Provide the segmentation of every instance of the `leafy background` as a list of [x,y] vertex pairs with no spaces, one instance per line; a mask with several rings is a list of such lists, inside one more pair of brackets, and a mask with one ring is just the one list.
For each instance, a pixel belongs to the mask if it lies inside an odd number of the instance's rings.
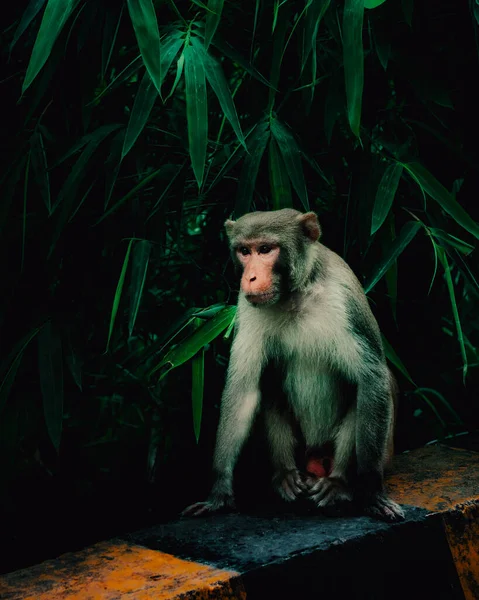
[[118,532],[175,516],[184,505],[206,494],[220,398],[231,339],[237,284],[228,256],[223,227],[225,218],[252,210],[291,206],[318,212],[324,230],[323,241],[347,260],[363,283],[384,333],[387,353],[402,388],[396,448],[401,451],[476,428],[479,353],[478,266],[474,249],[479,236],[477,118],[479,4],[474,0],[467,3],[402,0],[258,0],[254,2],[126,0],[33,0],[11,6],[2,26],[2,138],[0,229],[1,296],[0,303],[0,491],[2,530],[12,548],[1,569],[10,570]]

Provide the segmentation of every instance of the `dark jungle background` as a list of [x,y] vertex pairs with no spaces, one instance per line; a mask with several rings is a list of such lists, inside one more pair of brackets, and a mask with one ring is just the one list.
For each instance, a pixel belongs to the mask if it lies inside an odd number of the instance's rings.
[[1,566],[5,572],[121,532],[175,517],[185,505],[207,494],[218,409],[232,334],[237,287],[223,231],[224,219],[256,209],[292,207],[317,211],[323,228],[323,242],[346,259],[363,283],[384,334],[388,358],[402,390],[397,433],[397,452],[478,428],[479,335],[477,239],[479,235],[478,77],[479,1],[442,0],[256,0],[248,3],[217,0],[35,0],[11,3],[2,12],[0,259],[0,526],[8,553]]

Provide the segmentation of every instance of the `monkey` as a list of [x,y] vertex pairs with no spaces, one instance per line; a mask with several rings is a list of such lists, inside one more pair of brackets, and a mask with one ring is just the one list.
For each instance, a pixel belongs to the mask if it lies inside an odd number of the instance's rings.
[[[264,410],[266,432],[274,473],[272,485],[282,499],[289,502],[306,498],[327,515],[348,514],[351,509],[374,518],[392,522],[402,520],[405,512],[384,491],[384,469],[392,454],[395,413],[396,382],[387,365],[379,328],[359,281],[343,259],[320,242],[321,229],[315,212],[302,213],[293,209],[251,212],[225,224],[233,260],[242,273],[236,315],[235,331],[221,404],[213,467],[213,487],[207,500],[187,507],[182,515],[197,516],[235,507],[233,488],[233,471],[260,407]],[[281,364],[282,385],[287,401],[283,407],[272,398],[262,398],[261,377],[266,365]],[[299,469],[295,457],[298,441],[298,427],[310,454],[306,473]],[[314,451],[328,444],[332,447],[332,456],[324,461],[314,456]]]

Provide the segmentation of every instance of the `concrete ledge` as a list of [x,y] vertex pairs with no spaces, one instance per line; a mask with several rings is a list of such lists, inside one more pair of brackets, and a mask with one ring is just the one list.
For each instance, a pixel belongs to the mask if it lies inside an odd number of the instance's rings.
[[188,519],[152,528],[95,545],[80,552],[67,554],[39,565],[0,577],[0,599],[62,600],[131,598],[137,600],[157,599],[270,598],[306,598],[327,595],[334,598],[395,599],[413,597],[475,600],[479,597],[479,453],[437,445],[396,457],[387,484],[392,497],[406,506],[406,521],[392,525],[375,521],[366,517],[348,518],[326,518],[312,513],[302,516],[290,513],[266,516],[233,514],[196,520]]

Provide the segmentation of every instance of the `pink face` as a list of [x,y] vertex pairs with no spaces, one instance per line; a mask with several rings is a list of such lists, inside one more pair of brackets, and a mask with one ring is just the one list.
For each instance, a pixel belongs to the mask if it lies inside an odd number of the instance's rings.
[[280,250],[279,246],[267,242],[263,240],[249,240],[246,244],[237,246],[236,254],[243,267],[243,273],[241,281],[241,288],[247,299],[250,303],[258,305],[268,303],[274,299],[276,295],[273,273],[273,268],[279,256]]

